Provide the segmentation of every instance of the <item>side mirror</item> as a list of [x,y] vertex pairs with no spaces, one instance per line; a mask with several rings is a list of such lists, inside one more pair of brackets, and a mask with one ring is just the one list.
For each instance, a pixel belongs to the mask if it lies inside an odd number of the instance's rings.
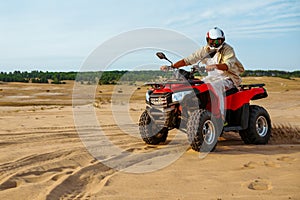
[[158,52],[156,53],[157,57],[159,57],[161,59],[166,59],[167,61],[167,59],[164,53],[160,52]]
[[171,62],[168,58],[167,58],[163,52],[157,52],[156,54],[160,59],[164,59],[171,63],[171,66],[173,66],[172,60]]

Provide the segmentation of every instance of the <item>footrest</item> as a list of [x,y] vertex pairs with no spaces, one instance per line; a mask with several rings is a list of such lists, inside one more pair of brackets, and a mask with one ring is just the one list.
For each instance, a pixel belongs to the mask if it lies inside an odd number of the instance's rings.
[[239,131],[244,129],[240,126],[233,126],[227,127],[228,126],[224,127],[223,131],[227,132],[232,131]]

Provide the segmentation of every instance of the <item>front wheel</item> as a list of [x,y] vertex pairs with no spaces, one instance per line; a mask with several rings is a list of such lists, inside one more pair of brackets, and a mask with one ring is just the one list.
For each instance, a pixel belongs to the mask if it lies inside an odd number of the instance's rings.
[[240,131],[240,135],[245,144],[267,144],[271,135],[271,121],[268,112],[262,107],[256,105],[252,105],[250,106],[249,115],[250,113],[249,118],[248,128],[245,130]]
[[168,135],[168,128],[164,127],[160,130],[155,123],[151,118],[147,111],[145,110],[140,117],[139,124],[139,128],[140,134],[144,142],[148,144],[155,145],[156,145],[162,142],[165,142]]
[[212,115],[209,111],[202,109],[200,109],[193,112],[188,121],[187,127],[187,131],[188,139],[190,143],[192,148],[196,151],[209,152],[214,150],[216,146],[219,135],[221,134],[222,126],[221,120],[219,120]]

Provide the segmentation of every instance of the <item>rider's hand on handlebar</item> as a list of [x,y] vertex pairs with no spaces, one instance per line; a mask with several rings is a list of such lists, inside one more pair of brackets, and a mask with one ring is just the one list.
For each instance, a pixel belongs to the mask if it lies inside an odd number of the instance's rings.
[[160,70],[163,71],[169,71],[170,67],[171,66],[164,65],[160,67]]

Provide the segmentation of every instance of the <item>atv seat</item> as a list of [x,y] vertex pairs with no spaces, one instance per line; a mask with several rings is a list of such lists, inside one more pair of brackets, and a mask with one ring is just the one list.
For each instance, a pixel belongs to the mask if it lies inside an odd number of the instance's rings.
[[259,84],[246,84],[238,86],[242,89],[240,90],[251,89],[254,87],[256,88],[259,87],[260,88],[265,86],[265,84],[263,83]]
[[238,92],[239,91],[238,88],[234,87],[226,91],[225,92],[225,96],[228,96]]

